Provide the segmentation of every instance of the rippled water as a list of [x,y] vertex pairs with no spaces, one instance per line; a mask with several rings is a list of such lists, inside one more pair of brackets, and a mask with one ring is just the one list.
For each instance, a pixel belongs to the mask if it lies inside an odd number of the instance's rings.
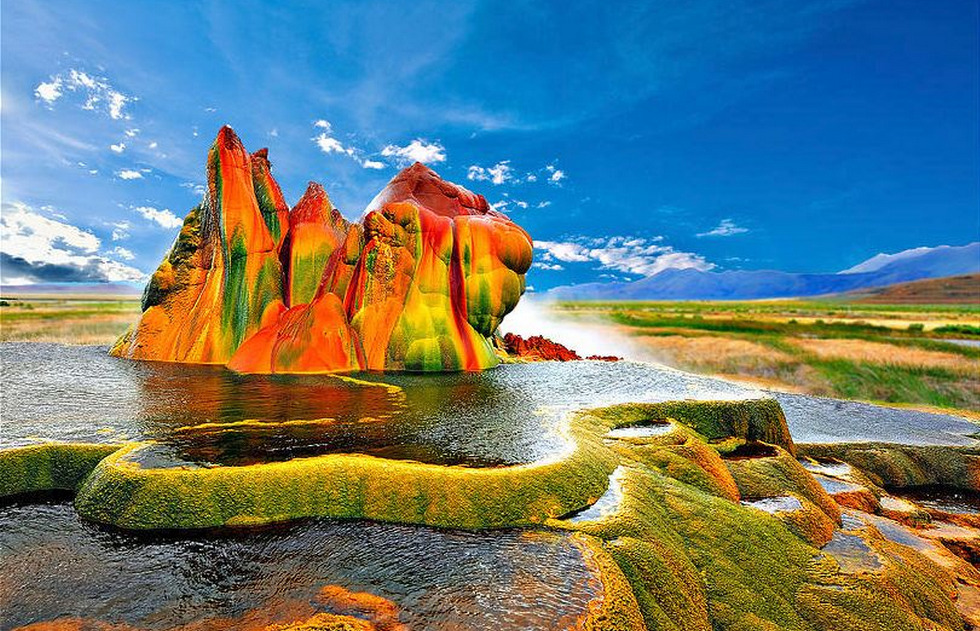
[[[229,464],[331,452],[353,452],[447,464],[495,465],[527,462],[552,454],[563,445],[557,430],[564,413],[571,409],[619,402],[692,398],[741,398],[760,394],[733,384],[629,362],[587,362],[508,365],[476,374],[358,374],[356,380],[327,376],[241,376],[220,367],[137,362],[108,357],[104,347],[3,343],[4,430],[0,446],[24,445],[38,439],[106,442],[123,438],[160,440],[175,447],[185,458]],[[331,423],[296,425],[283,421],[335,418]],[[216,426],[255,418],[266,425]]]
[[800,500],[793,496],[778,496],[763,498],[752,501],[741,501],[743,505],[755,508],[771,514],[783,512],[794,512],[802,509],[802,504]]
[[[112,442],[127,439],[156,439],[160,445],[154,457],[234,464],[330,452],[356,452],[441,463],[486,466],[530,461],[553,453],[562,440],[557,430],[568,410],[620,402],[758,397],[766,393],[748,387],[641,363],[572,362],[507,365],[484,373],[435,375],[361,374],[352,379],[323,376],[238,376],[220,367],[131,362],[108,357],[104,347],[0,343],[0,399],[3,415],[0,448],[48,440]],[[68,615],[163,630],[193,622],[203,629],[219,625],[252,626],[334,610],[317,595],[330,584],[387,598],[397,605],[399,619],[417,629],[489,629],[565,628],[599,589],[577,546],[564,535],[512,531],[466,533],[363,522],[308,521],[271,529],[148,538],[82,523],[68,502],[0,506],[0,629]],[[799,442],[890,440],[907,443],[969,444],[977,427],[960,418],[780,393],[793,437]],[[616,509],[619,489],[615,483],[599,503],[577,517]],[[854,552],[855,542],[841,538],[828,547],[845,558]],[[621,431],[656,431],[667,425]]]
[[[582,362],[506,365],[478,374],[359,374],[352,379],[324,376],[241,376],[220,367],[137,362],[111,358],[104,347],[5,342],[0,346],[4,432],[0,436],[0,448],[47,440],[112,442],[124,439],[157,439],[183,460],[236,464],[322,453],[353,452],[447,464],[485,466],[520,463],[545,457],[560,448],[562,439],[556,430],[567,410],[627,401],[656,401],[676,399],[729,399],[761,396],[766,393],[742,385],[637,362]],[[971,444],[976,425],[957,417],[797,395],[775,394],[784,408],[796,442],[881,441],[926,444]],[[329,419],[319,423],[290,422]]]
[[797,443],[872,442],[887,442],[916,445],[974,445],[978,441],[971,436],[980,432],[980,427],[964,418],[952,415],[928,413],[915,410],[886,407],[865,403],[794,394],[773,393],[774,397],[779,401],[786,415],[792,435]]
[[957,514],[980,515],[980,492],[954,489],[948,487],[926,486],[910,488],[889,490],[895,495],[912,501],[920,506],[945,512]]
[[220,619],[232,619],[237,627],[295,617],[302,619],[321,611],[343,614],[316,596],[323,587],[333,585],[386,598],[399,607],[398,619],[415,630],[564,629],[602,588],[584,561],[581,550],[568,536],[545,532],[497,531],[490,533],[459,532],[365,522],[309,521],[287,527],[191,537],[144,537],[82,523],[68,502],[0,507],[0,629],[68,616],[163,629],[194,623],[201,628],[214,628]]

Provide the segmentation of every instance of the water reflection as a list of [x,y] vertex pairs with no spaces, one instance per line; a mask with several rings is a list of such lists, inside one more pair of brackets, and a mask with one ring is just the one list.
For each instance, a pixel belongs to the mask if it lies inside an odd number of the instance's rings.
[[[547,457],[564,445],[558,429],[569,410],[629,401],[656,401],[686,399],[737,399],[764,395],[757,389],[651,365],[631,362],[581,362],[508,365],[477,374],[359,374],[353,379],[330,376],[241,376],[220,367],[136,362],[107,357],[105,348],[31,343],[4,343],[0,346],[4,432],[0,433],[0,448],[47,440],[111,442],[129,439],[160,440],[173,458],[222,464],[239,464],[326,453],[353,452],[447,464],[487,466],[521,463]],[[778,395],[797,443],[878,440],[928,444],[972,444],[973,423],[955,417],[795,395]],[[323,421],[304,425],[291,421]]]

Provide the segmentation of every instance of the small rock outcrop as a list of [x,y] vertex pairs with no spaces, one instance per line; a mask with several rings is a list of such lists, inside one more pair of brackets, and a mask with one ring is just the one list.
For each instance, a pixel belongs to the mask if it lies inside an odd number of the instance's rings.
[[[575,361],[583,359],[576,351],[568,348],[561,344],[539,335],[524,338],[514,333],[506,333],[502,338],[498,338],[500,348],[510,356],[530,361]],[[620,357],[610,356],[590,355],[584,359],[604,361],[619,361]]]

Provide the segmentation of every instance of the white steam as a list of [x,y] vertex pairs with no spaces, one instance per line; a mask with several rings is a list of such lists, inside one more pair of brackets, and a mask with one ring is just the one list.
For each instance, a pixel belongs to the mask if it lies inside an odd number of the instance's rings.
[[525,294],[514,311],[507,315],[500,327],[500,334],[511,332],[526,338],[533,335],[539,335],[564,345],[584,357],[592,355],[613,355],[628,359],[642,359],[642,355],[633,341],[626,335],[618,332],[614,324],[595,315],[563,313],[552,308],[555,302]]

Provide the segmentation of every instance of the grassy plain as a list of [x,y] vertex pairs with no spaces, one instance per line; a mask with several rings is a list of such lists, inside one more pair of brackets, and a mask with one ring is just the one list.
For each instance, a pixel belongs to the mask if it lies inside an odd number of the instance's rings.
[[980,304],[924,305],[882,305],[823,300],[771,300],[767,301],[603,302],[561,302],[552,307],[558,318],[610,327],[610,332],[627,335],[635,348],[634,356],[686,370],[752,382],[776,389],[826,396],[980,412]]
[[0,342],[17,341],[56,342],[71,344],[111,344],[133,323],[140,312],[140,300],[138,296],[127,296],[69,295],[48,296],[14,295],[0,298]]

